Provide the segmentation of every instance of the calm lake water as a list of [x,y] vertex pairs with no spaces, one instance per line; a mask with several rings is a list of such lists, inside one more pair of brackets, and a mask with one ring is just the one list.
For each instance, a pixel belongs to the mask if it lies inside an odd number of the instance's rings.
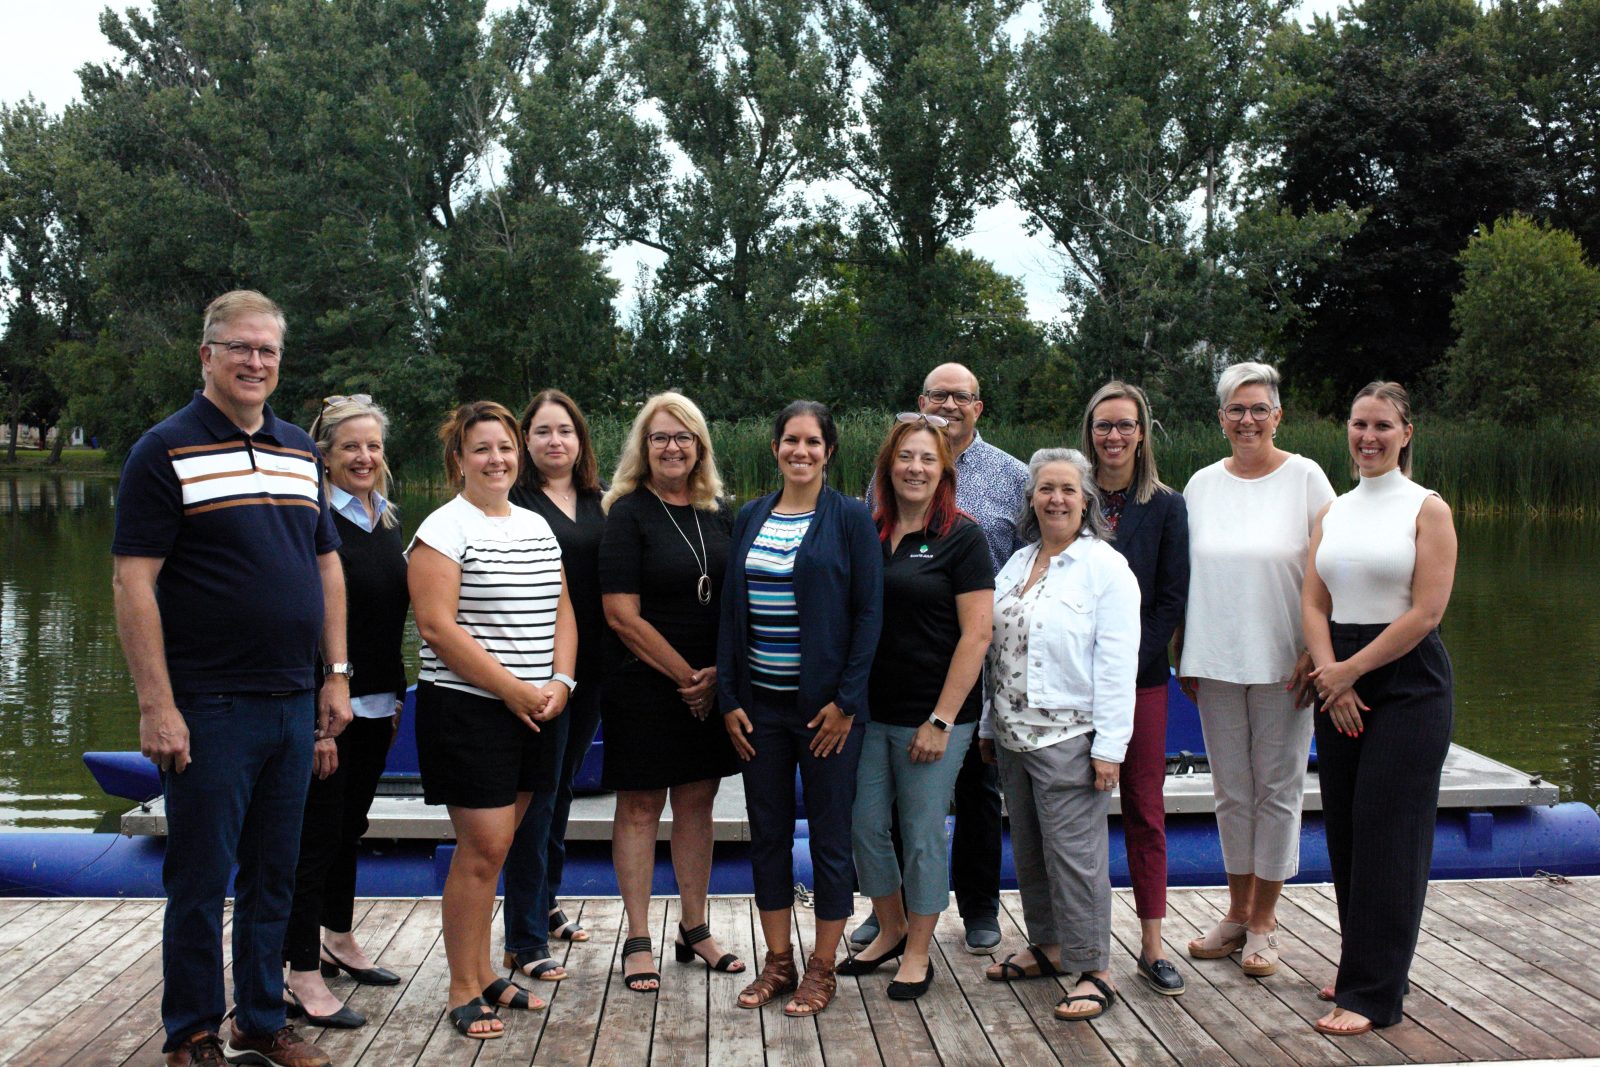
[[[79,758],[84,751],[137,748],[137,709],[115,634],[110,588],[113,479],[108,477],[0,475],[0,829],[95,829],[127,805],[102,795]],[[1503,519],[1460,519],[1461,553],[1456,588],[1443,630],[1457,673],[1456,741],[1561,785],[1564,798],[1600,803],[1600,559],[1600,523]],[[437,501],[402,496],[400,502],[410,530]]]

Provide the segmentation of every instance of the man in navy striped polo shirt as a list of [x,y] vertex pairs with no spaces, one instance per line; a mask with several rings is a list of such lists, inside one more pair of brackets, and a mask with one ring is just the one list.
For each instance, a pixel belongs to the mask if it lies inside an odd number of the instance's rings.
[[[113,580],[118,631],[139,700],[141,750],[161,768],[169,837],[162,877],[167,897],[163,944],[163,1017],[168,1065],[248,1063],[285,1067],[323,1067],[330,1059],[284,1023],[282,948],[292,897],[303,808],[312,769],[330,774],[337,756],[332,740],[350,719],[343,577],[314,443],[304,431],[277,418],[266,402],[277,383],[286,324],[281,310],[261,293],[233,290],[206,309],[199,353],[204,386],[186,407],[146,432],[128,455],[117,496]],[[234,923],[234,1021],[225,1042],[221,1033],[225,1004],[220,937],[228,875],[238,861]],[[329,675],[319,694],[315,676],[319,641]]]

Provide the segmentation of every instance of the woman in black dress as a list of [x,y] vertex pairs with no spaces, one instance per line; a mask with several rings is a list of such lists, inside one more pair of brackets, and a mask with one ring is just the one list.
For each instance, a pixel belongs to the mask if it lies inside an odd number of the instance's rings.
[[605,521],[596,464],[586,419],[574,401],[561,390],[545,389],[532,399],[519,419],[528,458],[510,495],[512,503],[543,516],[558,540],[579,636],[576,678],[579,683],[562,715],[545,727],[541,740],[549,747],[553,788],[535,791],[508,853],[504,873],[505,966],[533,978],[554,982],[566,976],[567,971],[550,956],[549,940],[587,941],[589,934],[560,911],[556,899],[565,859],[564,838],[573,795],[572,782],[590,747],[599,724],[603,650],[607,635],[599,588],[599,551]]
[[389,477],[383,449],[388,419],[367,395],[327,397],[310,430],[324,459],[328,495],[341,540],[339,554],[345,575],[353,720],[339,737],[316,742],[314,772],[305,807],[293,905],[285,937],[286,988],[291,1016],[305,1015],[312,1024],[340,1028],[361,1027],[366,1019],[340,1002],[323,980],[344,970],[360,984],[395,985],[399,976],[372,963],[352,932],[358,844],[398,725],[399,705],[406,686],[401,637],[409,602],[403,544],[396,508],[386,498]]
[[703,414],[689,398],[669,391],[650,398],[636,416],[603,504],[608,514],[599,560],[604,616],[618,638],[601,700],[605,739],[602,785],[617,792],[612,854],[629,927],[622,954],[625,983],[637,993],[659,989],[659,975],[652,969],[648,911],[659,819],[670,791],[673,817],[670,849],[683,912],[675,948],[680,963],[698,956],[717,971],[742,972],[745,966],[713,941],[705,918],[712,855],[712,805],[722,779],[737,770],[732,747],[716,709],[716,654],[721,582],[727,562],[731,523]]

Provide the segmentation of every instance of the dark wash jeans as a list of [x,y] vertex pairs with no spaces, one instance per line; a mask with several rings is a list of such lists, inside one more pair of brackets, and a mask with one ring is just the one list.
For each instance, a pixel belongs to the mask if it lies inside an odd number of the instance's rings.
[[315,720],[314,692],[307,690],[284,694],[178,694],[175,701],[189,728],[191,763],[184,772],[162,774],[169,832],[162,876],[168,903],[164,920],[162,1017],[167,1036],[163,1051],[173,1051],[196,1031],[219,1031],[225,1010],[221,941],[222,914],[230,871],[238,863],[233,930],[233,970],[237,1025],[243,1034],[271,1034],[284,1024],[282,949],[292,901],[303,808],[310,778]]

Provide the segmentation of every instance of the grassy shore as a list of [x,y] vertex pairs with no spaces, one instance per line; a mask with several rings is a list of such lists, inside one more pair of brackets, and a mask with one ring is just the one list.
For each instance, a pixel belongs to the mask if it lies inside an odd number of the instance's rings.
[[[1600,428],[1553,425],[1511,428],[1456,422],[1424,422],[1418,425],[1413,478],[1438,492],[1461,514],[1600,516]],[[746,419],[712,424],[717,461],[730,490],[743,500],[776,487],[778,479],[769,446],[770,422]],[[1216,423],[1182,425],[1156,430],[1155,445],[1163,480],[1180,489],[1195,471],[1227,455],[1227,445]],[[891,417],[884,412],[858,412],[839,417],[840,451],[829,482],[853,494],[862,492]],[[1285,421],[1278,438],[1279,446],[1318,461],[1341,493],[1352,484],[1344,424],[1331,421],[1295,422]],[[1012,424],[986,419],[979,426],[986,440],[1025,460],[1039,447],[1077,444],[1075,428]],[[628,419],[601,416],[590,420],[602,474],[609,474],[629,426]],[[414,463],[401,472],[411,486],[436,483],[440,477],[434,462]]]
[[19,448],[14,461],[7,459],[4,449],[0,447],[0,473],[57,473],[61,472],[84,473],[93,472],[116,473],[116,467],[109,459],[105,450],[64,448],[59,464],[49,464],[49,450]]

